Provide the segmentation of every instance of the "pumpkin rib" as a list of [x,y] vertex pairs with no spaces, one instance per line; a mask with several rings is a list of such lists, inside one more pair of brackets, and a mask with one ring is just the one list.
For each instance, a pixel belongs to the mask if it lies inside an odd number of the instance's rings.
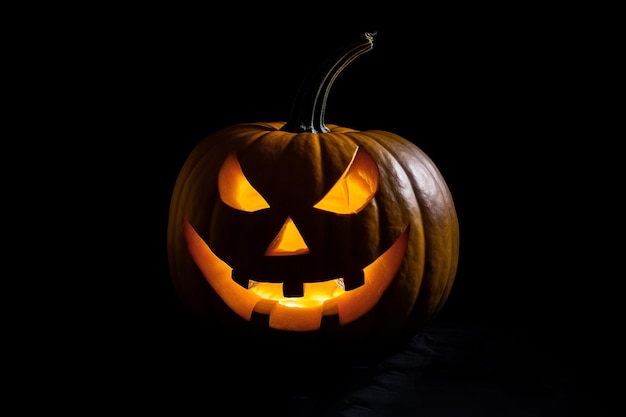
[[[424,160],[429,162],[423,166],[431,173],[431,178],[438,184],[440,192],[439,195],[443,200],[440,206],[448,209],[448,213],[449,217],[442,216],[438,218],[438,223],[445,218],[447,219],[447,225],[449,228],[450,238],[444,242],[449,245],[440,252],[452,255],[445,264],[448,268],[448,272],[446,275],[442,270],[441,275],[447,279],[433,281],[435,282],[443,282],[445,285],[437,291],[439,301],[434,309],[426,314],[433,316],[438,313],[446,301],[453,284],[453,280],[456,273],[456,268],[458,260],[458,221],[451,194],[440,172],[432,160],[425,154],[423,154]],[[439,236],[439,233],[429,233],[428,236]]]
[[[449,218],[448,223],[450,230],[451,238],[447,240],[448,246],[443,252],[452,255],[447,264],[449,268],[447,278],[443,281],[446,285],[438,291],[438,299],[440,300],[436,308],[429,314],[436,315],[444,305],[448,297],[451,290],[456,272],[458,261],[459,238],[458,219],[454,206],[454,202],[449,189],[440,171],[434,163],[431,158],[422,152],[424,159],[428,163],[423,165],[431,174],[431,178],[437,182],[440,191],[439,195],[443,200],[441,206],[448,209]],[[429,234],[431,237],[433,234]]]
[[[402,180],[396,176],[401,175],[406,184],[413,184],[406,168],[399,164],[394,153],[387,150],[384,141],[378,140],[362,132],[351,130],[344,135],[356,142],[376,158],[377,166],[385,172],[381,174],[381,182],[377,196],[374,200],[382,202],[378,214],[381,227],[390,222],[394,227],[402,227],[407,226],[391,219],[409,219],[411,223],[411,241],[415,243],[409,246],[405,255],[405,261],[401,267],[406,270],[400,272],[395,282],[388,288],[385,297],[386,303],[384,309],[382,304],[377,310],[385,327],[381,331],[386,334],[399,332],[398,327],[404,327],[409,319],[416,305],[424,279],[424,272],[426,256],[422,223],[422,217],[417,196],[413,186],[406,189],[398,189],[398,183]],[[398,199],[398,192],[402,193],[402,197]],[[397,230],[398,234],[403,230]],[[392,327],[389,323],[394,323]]]
[[[437,206],[448,207],[453,207],[450,193],[439,171],[431,160],[423,151],[407,140],[393,133],[382,131],[363,131],[363,135],[373,137],[390,153],[406,172],[412,172],[415,168],[413,161],[405,161],[405,155],[415,156],[416,149],[420,158],[420,166],[427,170],[429,179],[434,181],[438,188],[437,196],[444,200]],[[453,278],[455,274],[455,270],[456,238],[453,238],[443,243],[449,243],[445,250],[439,247],[433,248],[429,242],[424,243],[429,254],[428,259],[433,259],[432,254],[447,253],[454,255],[444,263],[449,272],[440,275],[446,277],[441,288],[435,289],[431,286],[442,283],[440,276],[429,278],[430,271],[433,266],[429,261],[424,266],[428,269],[424,271],[425,277],[422,281],[422,285],[419,296],[431,300],[435,294],[438,301],[436,306],[431,306],[432,310],[424,313],[430,315],[439,309],[445,302],[453,283]],[[434,210],[421,198],[422,194],[417,193],[416,197],[420,208],[428,208],[423,219],[424,229],[430,228],[430,221],[433,217],[428,214]],[[457,221],[452,208],[447,219],[448,225],[455,229],[450,231],[452,237],[458,234],[454,225]],[[416,183],[414,177],[409,176],[414,190],[422,190],[422,186]],[[432,233],[425,229],[425,236],[440,236],[440,233]],[[407,150],[405,152],[398,152],[397,146]],[[438,267],[433,269],[441,274],[440,268]],[[418,298],[416,304],[423,305]],[[439,217],[436,221],[437,225],[441,219]],[[439,213],[439,209],[433,212]]]
[[[199,224],[196,220],[197,215],[193,210],[205,206],[202,204],[198,204],[196,195],[199,194],[194,189],[198,178],[206,179],[206,175],[202,175],[207,171],[211,171],[211,164],[205,163],[206,158],[216,154],[213,152],[193,152],[185,164],[175,188],[175,201],[181,201],[174,213],[174,218],[170,220],[177,225],[176,232],[179,237],[179,246],[176,251],[177,255],[173,260],[175,269],[182,275],[186,273],[196,278],[183,281],[175,280],[177,289],[185,300],[190,303],[194,309],[203,304],[201,294],[205,292],[201,288],[206,287],[199,273],[194,274],[191,270],[183,271],[179,269],[190,264],[187,247],[182,236],[182,230],[183,218],[189,218],[195,225],[204,234],[208,227],[204,224]],[[210,207],[214,207],[218,192],[209,195],[210,186],[204,196],[204,204],[210,201]],[[184,203],[192,199],[196,204],[190,207]],[[182,267],[177,266],[182,256]],[[207,224],[210,224],[210,219],[207,219]],[[203,143],[203,148],[207,143]],[[217,181],[217,175],[214,180]]]

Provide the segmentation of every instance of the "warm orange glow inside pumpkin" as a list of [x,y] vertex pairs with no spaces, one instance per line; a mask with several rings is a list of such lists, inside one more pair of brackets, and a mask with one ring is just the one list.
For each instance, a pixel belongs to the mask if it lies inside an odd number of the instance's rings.
[[224,161],[219,173],[218,180],[218,186],[221,198],[223,202],[236,209],[249,212],[265,209],[270,207],[258,191],[254,189],[248,181],[243,173],[240,165],[235,154],[231,153]]
[[337,297],[345,292],[342,285],[341,280],[329,280],[329,281],[313,283],[304,283],[304,297],[283,297],[282,284],[278,283],[259,283],[251,280],[249,290],[255,293],[265,299],[275,300],[281,304],[291,307],[300,308],[304,308],[322,305],[326,300]]
[[374,196],[378,186],[378,170],[373,160],[366,153],[362,152],[357,148],[351,162],[342,176],[322,199],[314,207],[318,209],[340,214],[350,214],[359,212]]
[[301,234],[290,217],[289,217],[275,238],[271,243],[265,252],[265,256],[285,256],[309,253],[309,250]]

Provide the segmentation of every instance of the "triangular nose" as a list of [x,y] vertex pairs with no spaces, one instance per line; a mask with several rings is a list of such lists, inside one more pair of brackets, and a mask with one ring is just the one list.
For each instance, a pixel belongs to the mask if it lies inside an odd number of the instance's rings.
[[268,256],[285,256],[305,254],[310,252],[301,234],[290,217],[288,217],[281,229],[266,250],[265,255]]

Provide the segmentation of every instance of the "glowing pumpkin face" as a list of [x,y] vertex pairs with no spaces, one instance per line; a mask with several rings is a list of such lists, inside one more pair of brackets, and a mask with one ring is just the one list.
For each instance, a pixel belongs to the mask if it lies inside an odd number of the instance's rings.
[[[173,283],[184,301],[200,314],[228,325],[273,329],[283,332],[320,332],[346,338],[393,338],[413,333],[437,314],[448,296],[456,271],[459,241],[457,217],[449,190],[434,163],[414,144],[393,133],[381,131],[360,131],[323,123],[323,113],[295,111],[291,122],[253,123],[230,126],[208,136],[193,149],[180,172],[172,196],[168,229],[168,252]],[[312,119],[301,120],[302,114],[311,114]]]
[[[378,189],[379,171],[372,157],[356,145],[351,153],[342,152],[333,165],[325,164],[332,176],[315,175],[316,156],[310,153],[301,154],[296,145],[287,146],[282,153],[266,152],[260,155],[262,144],[250,147],[255,156],[250,158],[246,175],[235,152],[227,156],[218,174],[219,203],[212,220],[212,233],[207,244],[187,220],[184,224],[185,236],[192,256],[208,282],[232,310],[245,319],[265,323],[270,327],[283,330],[318,330],[324,321],[334,321],[333,326],[346,324],[360,317],[374,306],[397,273],[406,251],[409,222],[405,221],[394,241],[381,255],[380,246],[366,243],[379,241],[378,230],[371,225],[377,210],[374,198]],[[303,168],[286,176],[279,168],[284,158]],[[314,140],[300,135],[289,142]],[[267,149],[273,150],[277,141],[273,138]],[[229,225],[226,231],[219,225]],[[353,243],[354,236],[361,237]],[[306,149],[306,143],[299,148]]]

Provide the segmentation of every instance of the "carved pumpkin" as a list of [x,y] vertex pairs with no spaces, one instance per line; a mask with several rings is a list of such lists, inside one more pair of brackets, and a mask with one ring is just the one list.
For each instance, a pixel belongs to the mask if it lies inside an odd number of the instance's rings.
[[209,135],[194,148],[179,173],[172,195],[168,228],[168,255],[173,282],[183,301],[201,315],[222,324],[240,328],[269,329],[273,333],[314,333],[341,340],[380,340],[413,334],[438,314],[448,296],[456,273],[459,245],[459,228],[453,200],[444,179],[431,159],[413,143],[393,133],[382,131],[361,131],[324,123],[324,111],[330,87],[341,70],[357,57],[373,48],[373,34],[369,33],[340,52],[330,65],[311,75],[299,90],[289,122],[249,123],[230,126]]

